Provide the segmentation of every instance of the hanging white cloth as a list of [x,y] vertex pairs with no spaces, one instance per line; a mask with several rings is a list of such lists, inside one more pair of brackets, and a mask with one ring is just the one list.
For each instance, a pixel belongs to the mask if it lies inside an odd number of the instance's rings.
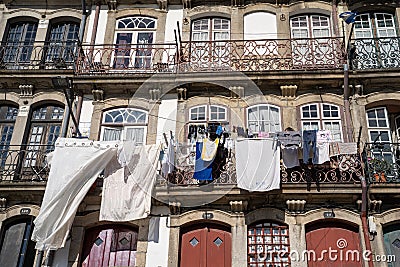
[[34,221],[35,225],[32,236],[32,240],[36,241],[36,249],[45,250],[56,250],[64,246],[66,240],[77,210],[80,204],[95,181],[105,166],[111,159],[116,157],[117,149],[117,142],[96,142],[88,140],[81,140],[75,139],[61,138],[56,141],[55,150],[52,156],[50,172],[43,200],[39,214]]
[[235,144],[236,150],[236,161],[237,183],[237,187],[251,191],[268,191],[280,188],[280,148],[275,140],[270,138],[265,139],[238,139]]
[[175,143],[173,139],[171,138],[170,137],[168,144],[168,146],[165,153],[164,154],[161,163],[161,171],[164,177],[167,177],[168,174],[173,172],[174,171],[175,159],[175,151],[174,146],[175,148]]
[[147,217],[150,212],[152,191],[157,175],[157,169],[156,169],[159,153],[159,145],[141,145],[135,147],[128,165],[121,167],[118,160],[114,159],[108,164],[105,170],[105,177],[103,185],[102,201],[100,211],[100,221],[129,221]]
[[201,156],[201,159],[205,161],[213,161],[216,155],[218,147],[219,139],[217,138],[213,141],[209,140],[208,138],[204,138],[203,140],[203,144]]

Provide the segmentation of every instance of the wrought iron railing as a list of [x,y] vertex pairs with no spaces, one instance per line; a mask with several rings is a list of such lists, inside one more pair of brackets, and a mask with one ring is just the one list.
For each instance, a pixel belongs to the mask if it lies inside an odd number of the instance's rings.
[[380,143],[368,143],[365,145],[364,156],[366,174],[365,174],[369,183],[400,183],[400,143],[378,142]]
[[342,68],[345,57],[343,42],[343,38],[309,38],[307,39],[276,39],[254,40],[242,40],[212,41],[208,42],[200,41],[184,42],[182,45],[180,61],[180,71],[200,71],[219,70],[250,71],[254,72],[263,71],[290,70],[327,69],[338,69]]
[[47,154],[53,150],[53,146],[31,145],[26,145],[22,146],[0,146],[0,182],[37,182],[46,181],[48,177],[49,169],[47,161]]
[[177,61],[177,46],[174,44],[112,44],[110,45],[82,45],[77,60],[77,74],[84,74],[88,75],[93,74],[97,75],[111,73],[115,74],[126,73],[147,73],[170,72],[175,72]]
[[400,37],[385,37],[383,38],[374,38],[356,39],[352,40],[352,44],[349,53],[349,57],[352,68],[361,70],[364,69],[379,69],[400,68]]
[[23,70],[30,69],[28,70],[41,69],[73,69],[77,50],[77,43],[72,41],[70,42],[36,42],[32,43],[16,42],[2,42],[0,48],[0,69],[15,70]]
[[[192,145],[186,145],[180,144],[178,147],[177,155],[175,171],[167,175],[167,177],[161,177],[158,182],[159,186],[169,185],[174,186],[174,185],[181,186],[200,185],[203,183],[200,181],[195,179],[193,176],[195,172],[194,164],[195,160],[195,153]],[[233,151],[225,151],[225,157],[216,157],[212,164],[213,171],[212,172],[213,180],[209,182],[216,185],[234,185],[237,183],[236,176],[236,165],[235,156]]]
[[359,155],[339,155],[331,157],[329,162],[319,165],[314,165],[302,164],[301,166],[289,169],[282,167],[281,170],[281,177],[282,183],[304,183],[309,184],[314,183],[318,185],[321,184],[350,183],[360,183],[360,177],[362,174],[362,162]]

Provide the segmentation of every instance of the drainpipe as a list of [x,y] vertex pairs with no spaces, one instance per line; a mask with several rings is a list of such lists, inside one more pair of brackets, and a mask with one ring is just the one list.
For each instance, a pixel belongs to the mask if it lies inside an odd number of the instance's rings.
[[35,267],[41,267],[42,264],[44,251],[43,250],[39,250],[37,254],[36,265]]
[[337,9],[337,0],[333,0],[332,5],[332,13],[333,25],[334,35],[337,36],[339,35],[338,21],[337,16],[338,18]]
[[[369,237],[369,232],[367,220],[367,205],[368,201],[367,194],[367,189],[366,180],[364,176],[360,177],[360,178],[362,190],[362,195],[361,212],[361,216],[362,226],[365,243],[366,250],[371,252],[372,253],[371,243]],[[373,267],[374,265],[371,256],[369,256],[368,259],[368,265],[369,267]]]
[[347,137],[347,141],[352,143],[353,139],[353,135],[352,122],[350,112],[350,104],[349,100],[350,96],[349,79],[349,66],[347,61],[347,64],[344,64],[344,101],[345,117],[346,123]]

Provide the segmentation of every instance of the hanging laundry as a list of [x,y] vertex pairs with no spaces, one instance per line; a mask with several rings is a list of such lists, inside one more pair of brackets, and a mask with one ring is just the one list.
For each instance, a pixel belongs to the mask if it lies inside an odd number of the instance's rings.
[[316,134],[316,151],[315,153],[316,157],[313,157],[313,164],[322,164],[328,161],[330,161],[329,148],[329,143],[332,142],[332,138],[331,133],[329,130],[318,130]]
[[268,139],[238,139],[235,144],[236,150],[236,160],[237,182],[237,187],[251,191],[268,191],[280,188],[280,148],[277,144],[276,140],[270,138]]
[[285,168],[293,168],[300,165],[298,154],[298,152],[299,148],[294,146],[292,147],[283,147],[282,150],[282,154],[283,164]]
[[195,170],[194,175],[193,177],[198,180],[211,180],[213,179],[212,174],[212,162],[214,161],[204,161],[201,156],[202,154],[203,146],[203,142],[197,142],[196,145],[196,151]]
[[168,146],[164,152],[164,154],[161,163],[161,171],[163,176],[165,177],[174,171],[175,161],[175,143],[173,139],[171,138],[170,137],[168,144]]
[[66,240],[74,219],[78,207],[101,172],[111,159],[117,155],[117,148],[118,142],[96,142],[88,140],[77,139],[59,138],[55,144],[55,148],[51,162],[51,166],[46,188],[41,208],[39,214],[34,221],[35,226],[32,235],[32,240],[36,242],[36,249],[45,250],[56,250],[64,246]]
[[207,138],[204,138],[203,140],[203,144],[201,158],[205,161],[213,161],[215,157],[218,147],[219,139],[217,138],[213,141]]
[[282,155],[283,163],[284,167],[288,168],[292,168],[300,165],[298,155],[298,151],[302,141],[301,134],[300,132],[296,131],[286,131],[282,132],[277,132],[276,135],[278,140],[281,145],[282,151]]
[[309,161],[310,155],[312,149],[313,155],[313,162],[314,162],[318,161],[316,159],[316,135],[317,131],[315,130],[304,130],[303,133],[303,161],[306,165]]
[[216,134],[219,136],[221,136],[224,131],[222,126],[220,125],[219,124],[216,130]]
[[285,146],[283,147],[295,146],[299,147],[302,141],[302,137],[300,132],[298,131],[285,131],[283,132],[278,132],[277,131],[276,136],[281,145]]
[[[159,146],[153,145],[147,145],[135,146],[132,150],[128,150],[129,147],[124,143],[118,150],[119,157],[112,159],[110,163],[105,168],[101,207],[99,221],[106,221],[125,222],[138,219],[145,218],[150,214],[152,190],[156,181],[157,173],[156,166],[159,153]],[[122,154],[128,153],[128,164],[122,165],[120,159]]]

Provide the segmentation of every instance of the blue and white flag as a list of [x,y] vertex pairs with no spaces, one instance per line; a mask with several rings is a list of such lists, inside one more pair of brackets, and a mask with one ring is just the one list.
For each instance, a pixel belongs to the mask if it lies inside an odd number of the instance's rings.
[[355,22],[356,17],[358,14],[357,12],[347,11],[345,12],[344,12],[340,14],[339,13],[339,17],[343,19],[347,24],[350,24]]

